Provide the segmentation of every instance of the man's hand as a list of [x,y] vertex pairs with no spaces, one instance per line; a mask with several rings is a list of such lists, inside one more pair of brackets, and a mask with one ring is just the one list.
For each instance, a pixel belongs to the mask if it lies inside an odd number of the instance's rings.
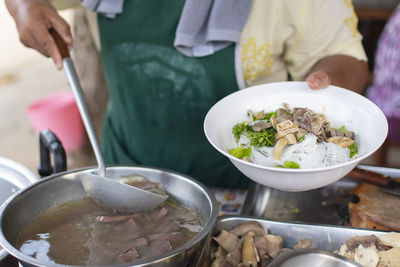
[[10,14],[14,18],[19,35],[21,43],[28,47],[32,48],[38,51],[43,55],[47,57],[52,57],[53,60],[58,69],[62,69],[62,58],[54,40],[50,34],[48,29],[52,28],[56,30],[70,48],[72,48],[73,40],[69,25],[67,23],[57,12],[48,0],[5,0],[8,9]]
[[327,87],[332,83],[331,79],[327,73],[323,71],[317,71],[309,74],[306,79],[307,82],[309,87],[314,90],[323,89]]
[[330,84],[348,89],[358,93],[362,93],[366,84],[368,75],[368,67],[367,62],[358,60],[352,57],[344,55],[332,55],[334,56],[329,56],[322,59],[314,65],[306,79],[310,88],[313,89],[322,89],[328,87]]

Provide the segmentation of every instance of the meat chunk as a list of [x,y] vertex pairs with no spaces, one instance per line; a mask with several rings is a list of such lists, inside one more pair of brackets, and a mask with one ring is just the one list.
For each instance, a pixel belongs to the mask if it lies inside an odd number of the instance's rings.
[[140,256],[136,249],[132,248],[129,248],[123,252],[117,256],[122,259],[126,262],[130,262],[136,259],[140,258]]
[[365,248],[372,246],[375,246],[376,248],[376,244],[380,241],[379,240],[375,235],[371,235],[367,236],[355,236],[348,239],[345,243],[345,246],[346,244],[348,250],[353,251],[360,245],[361,245]]
[[228,252],[229,252],[233,251],[236,247],[240,245],[240,241],[238,237],[236,235],[225,230],[221,230],[220,234],[217,237],[213,237],[213,238],[222,248]]
[[293,248],[296,249],[313,248],[312,241],[308,239],[302,239],[298,241],[297,241]]
[[267,234],[263,227],[259,222],[255,221],[248,221],[250,222],[243,223],[234,228],[230,231],[233,235],[234,234],[239,237],[245,235],[247,232],[252,231],[255,235],[262,236]]

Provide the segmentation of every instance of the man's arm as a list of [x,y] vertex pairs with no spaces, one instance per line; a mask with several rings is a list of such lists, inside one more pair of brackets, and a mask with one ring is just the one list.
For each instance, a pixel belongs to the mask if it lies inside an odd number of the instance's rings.
[[69,25],[57,12],[54,7],[50,4],[48,0],[5,0],[7,8],[14,20],[18,31],[21,43],[28,47],[35,49],[45,56],[52,57],[58,69],[62,69],[62,61],[60,53],[53,39],[48,30],[52,27],[57,31],[70,48],[72,46],[73,40]]
[[368,66],[367,62],[358,60],[352,57],[343,55],[334,55],[323,58],[314,65],[306,79],[311,89],[320,89],[328,87],[330,84],[345,88],[354,91],[358,93],[362,93],[366,84],[368,76]]

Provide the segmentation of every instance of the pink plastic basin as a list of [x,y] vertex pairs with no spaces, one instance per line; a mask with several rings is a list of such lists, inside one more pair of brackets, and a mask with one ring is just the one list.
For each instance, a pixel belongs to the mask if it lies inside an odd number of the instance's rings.
[[36,101],[29,105],[26,111],[29,119],[36,133],[38,133],[44,129],[48,129],[55,133],[62,143],[67,152],[78,148],[82,146],[85,140],[85,131],[72,91],[63,91],[58,93],[50,95],[37,101]]

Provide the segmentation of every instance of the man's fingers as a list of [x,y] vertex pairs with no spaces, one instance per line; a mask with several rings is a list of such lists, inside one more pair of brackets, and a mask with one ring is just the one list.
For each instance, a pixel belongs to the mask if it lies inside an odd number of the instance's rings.
[[306,79],[310,88],[314,90],[322,89],[328,87],[331,83],[330,79],[327,73],[322,71],[318,71],[320,72],[315,72],[310,74]]
[[40,36],[40,38],[36,38],[37,36],[34,37],[36,42],[37,42],[40,49],[44,51],[45,56],[50,56],[53,60],[56,66],[59,70],[62,69],[62,58],[59,50],[55,42],[55,41],[51,35],[48,30],[43,28],[44,32],[44,36]]
[[49,17],[50,22],[52,26],[62,38],[68,46],[72,46],[73,42],[73,40],[69,24],[61,17],[60,16],[56,14]]

